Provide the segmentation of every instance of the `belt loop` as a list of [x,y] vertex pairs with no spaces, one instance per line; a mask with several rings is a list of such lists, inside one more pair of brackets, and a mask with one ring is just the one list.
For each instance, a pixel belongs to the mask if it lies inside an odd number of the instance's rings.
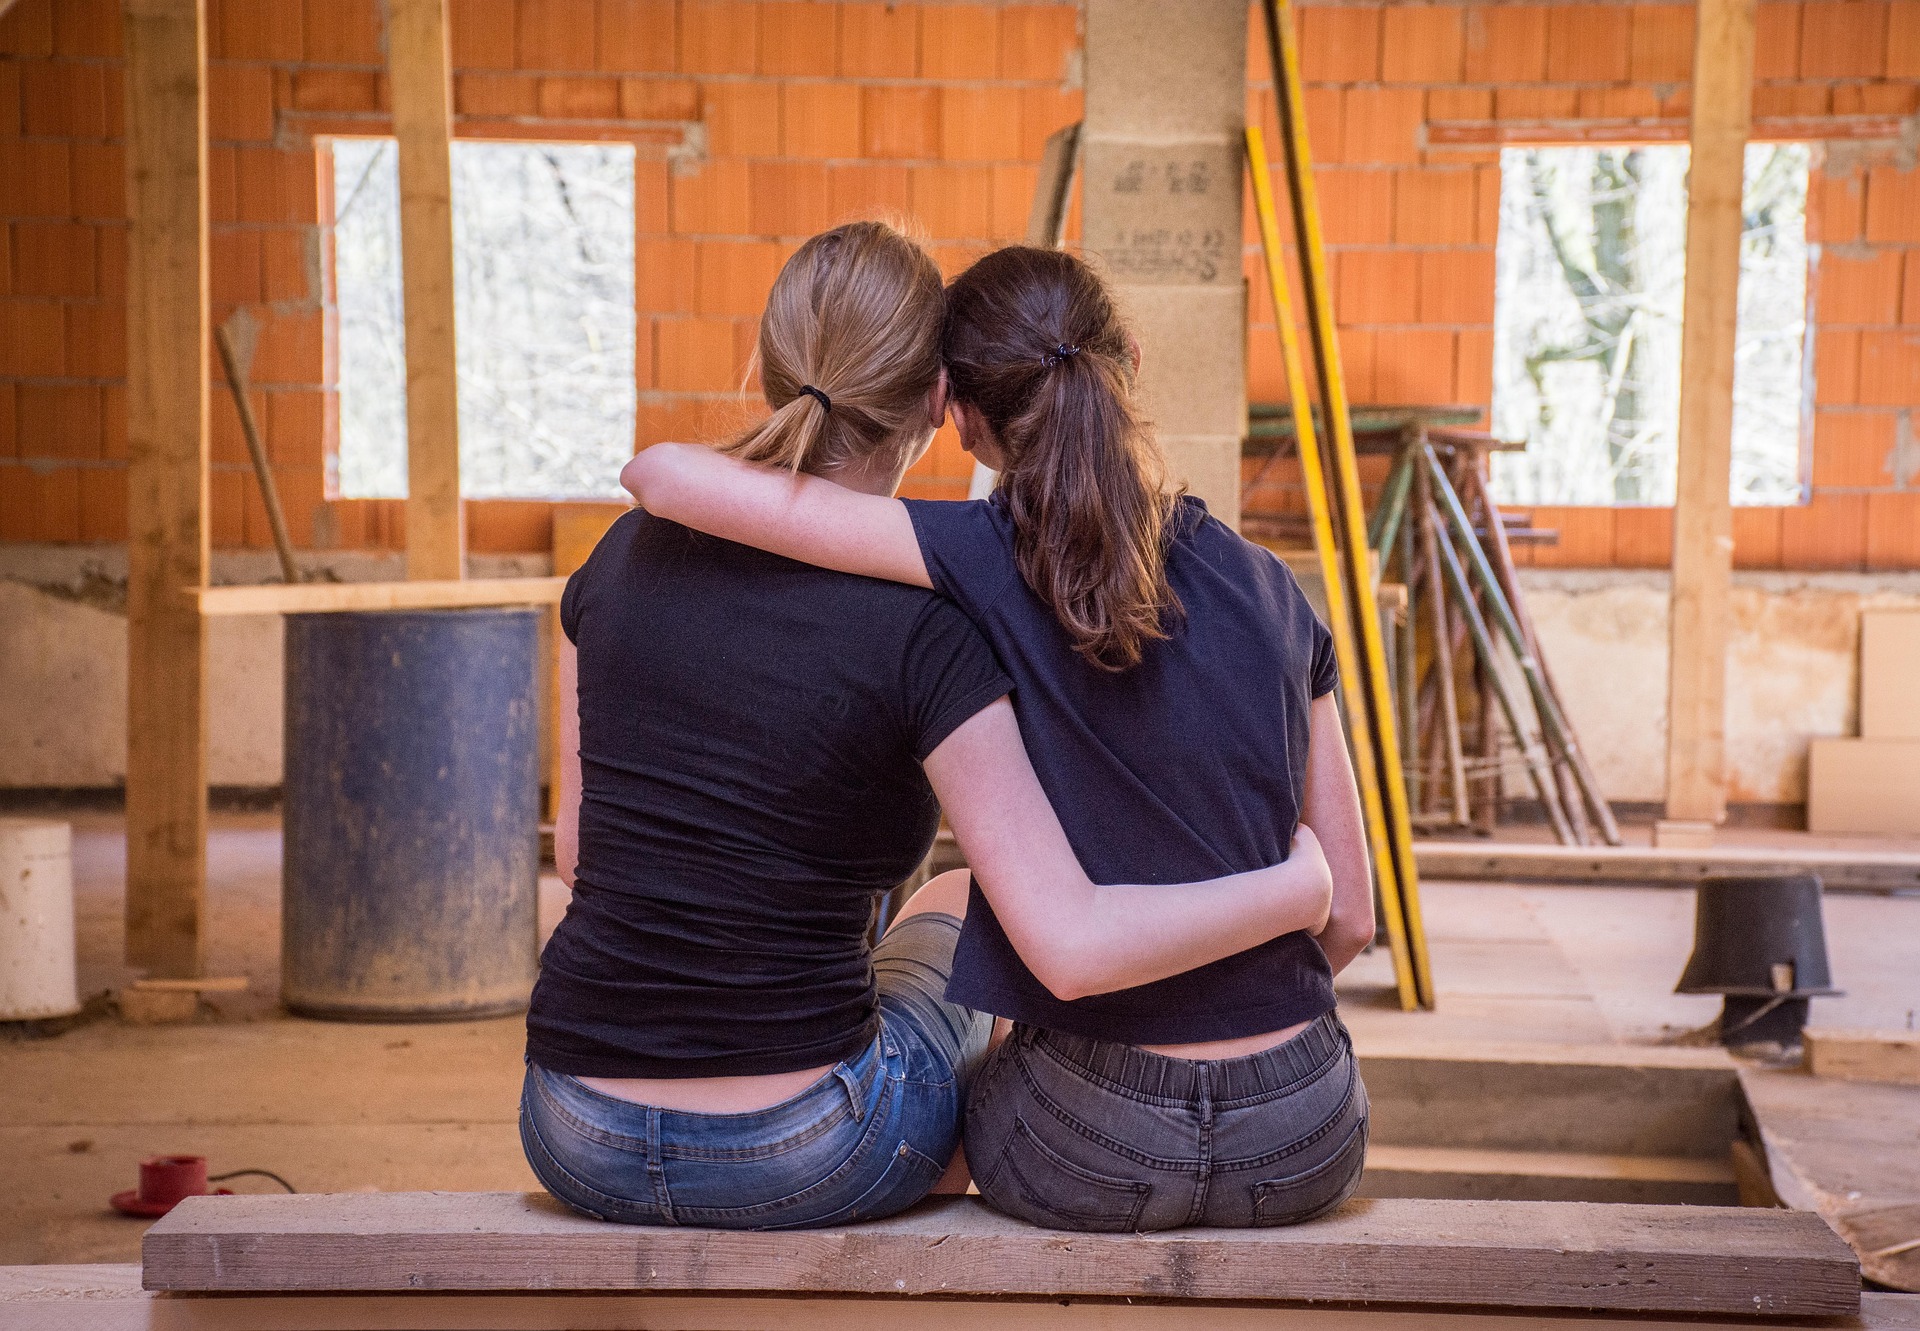
[[847,1094],[852,1115],[856,1122],[863,1122],[865,1114],[860,1083],[845,1060],[834,1066],[834,1075],[841,1083]]

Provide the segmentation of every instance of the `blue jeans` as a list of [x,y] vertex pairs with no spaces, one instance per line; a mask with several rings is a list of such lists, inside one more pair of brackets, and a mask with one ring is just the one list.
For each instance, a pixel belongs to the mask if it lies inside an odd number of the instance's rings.
[[749,1114],[705,1114],[662,1109],[603,1095],[567,1075],[528,1064],[519,1121],[525,1153],[536,1175],[555,1197],[590,1216],[624,1223],[770,1229],[834,1225],[891,1215],[924,1198],[956,1148],[967,1076],[984,1054],[992,1018],[944,1000],[960,921],[928,911],[908,918],[886,934],[874,952],[881,1029],[872,1044],[787,1101]]

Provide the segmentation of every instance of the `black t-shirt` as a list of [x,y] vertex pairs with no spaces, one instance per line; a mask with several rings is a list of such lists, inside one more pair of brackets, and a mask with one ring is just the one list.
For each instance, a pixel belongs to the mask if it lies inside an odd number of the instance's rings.
[[938,809],[919,762],[958,726],[1012,687],[978,630],[952,604],[924,590],[822,570],[705,536],[637,510],[621,517],[565,588],[560,621],[578,649],[583,792],[577,884],[566,915],[546,947],[528,1018],[528,1055],[541,1066],[570,1075],[652,1077],[767,1074],[802,1069],[853,1056],[873,1038],[878,1018],[867,932],[878,896],[912,873],[937,832]]
[[[1081,863],[1095,882],[1176,884],[1258,869],[1288,856],[1304,793],[1311,702],[1337,683],[1331,640],[1284,563],[1212,518],[1198,499],[1186,498],[1177,514],[1166,568],[1185,615],[1168,621],[1171,639],[1150,645],[1141,664],[1119,674],[1100,670],[1079,657],[1051,609],[1028,588],[1014,563],[1013,528],[1002,500],[906,502],[934,587],[957,603],[984,632],[1016,686],[1013,702],[1032,763]],[[1335,1007],[1330,968],[1316,941],[1305,933],[1289,934],[1187,973],[1136,988],[1065,1002],[1046,991],[1019,958],[975,884],[947,996],[975,1008],[1067,1033],[1129,1043],[1181,1043],[1255,1035],[1314,1018]]]

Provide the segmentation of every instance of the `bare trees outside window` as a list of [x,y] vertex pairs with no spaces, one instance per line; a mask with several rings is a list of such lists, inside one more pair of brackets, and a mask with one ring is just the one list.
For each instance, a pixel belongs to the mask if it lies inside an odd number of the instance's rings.
[[[1688,148],[1665,146],[1512,148],[1504,150],[1497,262],[1493,424],[1497,433],[1529,443],[1523,454],[1496,455],[1494,477],[1499,496],[1516,503],[1670,504],[1674,501]],[[1732,476],[1734,503],[1797,503],[1802,494],[1804,409],[1808,393],[1806,204],[1810,151],[1806,144],[1765,144],[1747,149],[1739,297]]]
[[[618,470],[631,453],[635,410],[634,189],[633,149],[626,145],[459,141],[452,151],[462,492],[471,497],[618,497]],[[334,272],[339,321],[340,438],[333,492],[343,497],[400,497],[406,492],[405,378],[396,157],[391,139],[334,140]]]

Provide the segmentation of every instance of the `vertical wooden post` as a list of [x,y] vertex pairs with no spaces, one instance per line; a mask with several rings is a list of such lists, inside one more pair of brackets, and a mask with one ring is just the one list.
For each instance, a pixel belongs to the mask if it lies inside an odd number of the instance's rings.
[[404,319],[407,374],[408,494],[406,509],[407,573],[413,579],[457,579],[464,575],[465,534],[460,489],[450,148],[451,100],[447,0],[388,0],[388,50],[393,122],[398,150]]
[[205,585],[209,551],[208,498],[209,377],[204,0],[126,0],[124,32],[127,104],[129,529],[126,958],[159,977],[186,978],[201,974],[206,851],[207,708],[203,622],[186,589]]
[[1239,525],[1240,450],[1246,429],[1245,366],[1245,287],[1241,265],[1243,136],[1245,127],[1246,6],[1233,0],[1190,0],[1174,6],[1151,0],[1089,0],[1086,9],[1086,116],[1081,133],[1083,248],[1101,261],[1134,322],[1143,350],[1140,388],[1172,472],[1226,524]]
[[1725,815],[1725,683],[1732,553],[1730,474],[1736,327],[1745,149],[1750,130],[1755,0],[1699,0],[1696,18],[1679,412],[1677,494],[1674,515],[1670,642],[1666,813],[1669,820],[1719,822]]

